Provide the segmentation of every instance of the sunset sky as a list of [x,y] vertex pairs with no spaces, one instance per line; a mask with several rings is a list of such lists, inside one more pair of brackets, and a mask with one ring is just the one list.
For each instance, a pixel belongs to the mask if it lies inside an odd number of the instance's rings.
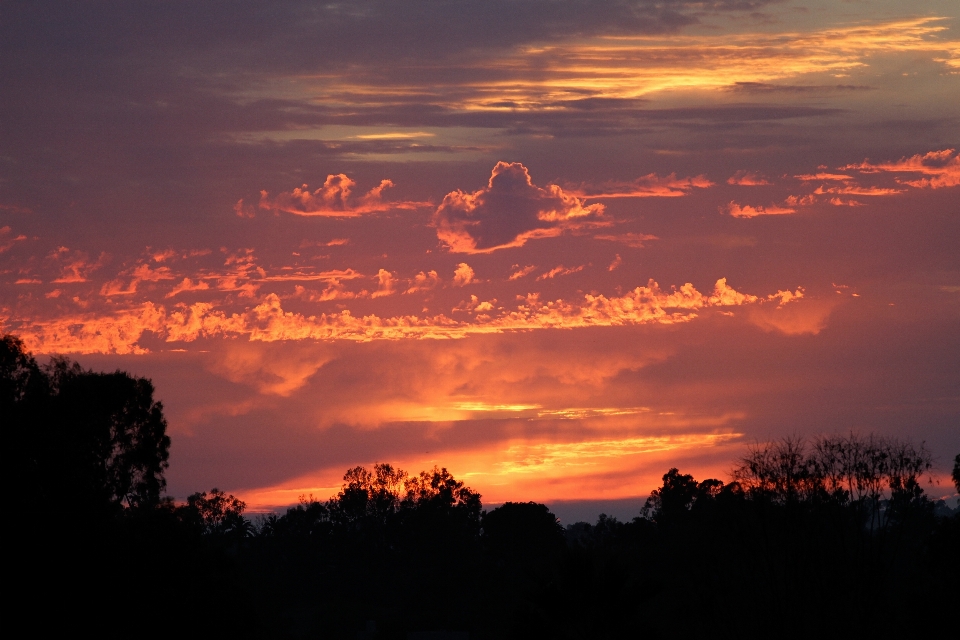
[[[173,438],[167,491],[178,498],[217,486],[264,510],[335,493],[346,468],[389,461],[412,473],[439,464],[482,494],[485,505],[514,499],[578,505],[629,516],[668,468],[725,479],[747,444],[788,435],[877,432],[926,442],[943,477],[960,447],[960,7],[956,1],[413,0],[324,3],[282,0],[269,2],[3,2],[0,16],[0,331],[19,335],[40,361],[60,353],[98,370],[123,370],[153,379]],[[935,497],[954,495],[946,479],[925,487]]]

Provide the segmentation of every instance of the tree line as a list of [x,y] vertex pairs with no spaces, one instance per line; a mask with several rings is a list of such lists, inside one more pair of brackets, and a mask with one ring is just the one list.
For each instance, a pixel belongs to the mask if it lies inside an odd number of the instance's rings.
[[[671,468],[630,522],[602,515],[595,521],[562,525],[543,503],[509,503],[485,511],[480,496],[442,467],[411,475],[387,463],[347,470],[339,493],[323,501],[307,495],[284,513],[247,518],[243,501],[218,489],[195,493],[179,504],[164,496],[170,442],[162,409],[150,381],[120,372],[98,374],[60,357],[40,366],[13,335],[0,340],[0,398],[8,492],[8,576],[18,589],[12,610],[38,633],[66,614],[76,629],[89,628],[109,637],[187,635],[294,638],[421,638],[806,637],[814,635],[881,638],[934,632],[960,597],[960,512],[929,498],[922,487],[934,461],[923,445],[877,435],[834,435],[757,444],[743,453],[728,481],[696,478]],[[952,479],[960,493],[960,455],[956,455]]]

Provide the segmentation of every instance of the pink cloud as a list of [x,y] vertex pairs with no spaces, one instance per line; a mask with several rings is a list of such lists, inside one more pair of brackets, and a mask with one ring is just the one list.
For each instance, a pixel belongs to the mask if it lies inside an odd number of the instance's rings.
[[820,186],[813,193],[818,195],[825,194],[839,194],[868,196],[888,196],[903,193],[904,190],[900,189],[877,187],[864,187],[854,184],[850,184],[840,187],[828,187]]
[[518,264],[511,267],[516,270],[509,276],[508,280],[513,281],[524,277],[530,274],[536,269],[536,265],[529,265],[520,269]]
[[788,195],[784,202],[789,206],[793,207],[800,206],[808,206],[814,204],[817,200],[815,195],[811,194],[803,196]]
[[720,208],[721,213],[726,213],[737,218],[750,218],[763,215],[779,215],[795,213],[795,209],[773,205],[766,207],[760,206],[740,205],[732,200],[728,205]]
[[17,205],[0,203],[0,211],[17,214],[28,214],[32,213],[32,210],[28,208],[19,206]]
[[765,178],[757,173],[754,173],[743,170],[739,170],[732,176],[726,182],[731,185],[746,186],[755,186],[770,185],[771,183]]
[[265,281],[337,281],[361,278],[366,277],[361,273],[351,268],[330,270],[316,272],[306,270],[290,268],[283,268],[280,273],[270,275],[262,278]]
[[643,248],[646,242],[659,239],[656,235],[631,232],[620,234],[598,235],[594,236],[595,239],[607,241],[618,242],[633,248]]
[[454,272],[454,284],[457,286],[465,286],[475,280],[475,272],[467,263],[459,263]]
[[583,270],[586,266],[582,265],[574,268],[567,268],[562,265],[560,265],[542,274],[535,279],[539,281],[547,279],[552,279],[558,276],[561,276],[579,272]]
[[571,195],[590,199],[658,197],[679,197],[687,195],[695,188],[709,188],[715,184],[702,175],[691,177],[679,178],[673,173],[662,177],[652,173],[630,182],[617,182],[613,181],[597,186],[581,185],[577,190],[571,190]]
[[396,293],[396,280],[391,272],[383,269],[379,269],[377,277],[378,281],[378,289],[370,295],[373,298],[383,297],[392,295]]
[[124,288],[123,278],[118,278],[104,284],[100,291],[101,295],[108,297],[116,295],[126,295],[136,293],[139,282],[155,282],[174,279],[169,268],[164,266],[157,269],[153,269],[147,264],[141,264],[121,274],[131,276],[129,284]]
[[856,200],[851,199],[845,200],[838,197],[834,197],[829,200],[829,204],[836,206],[849,206],[853,207],[860,206],[864,206],[864,204]]
[[206,282],[200,281],[195,282],[186,276],[181,282],[174,286],[172,290],[165,295],[166,298],[171,298],[181,293],[204,290],[208,290],[209,286]]
[[426,273],[422,271],[415,276],[408,289],[403,292],[405,294],[411,294],[425,291],[429,291],[435,288],[441,282],[438,274],[434,269]]
[[564,192],[559,186],[550,184],[542,188],[533,184],[527,168],[519,163],[497,162],[486,187],[471,193],[456,191],[448,193],[434,215],[433,221],[438,237],[455,253],[488,253],[499,249],[522,246],[530,239],[558,236],[566,230],[599,223],[604,210],[602,204],[584,205],[582,199]]
[[[244,336],[251,342],[270,342],[286,340],[340,340],[365,342],[373,340],[412,338],[462,338],[470,335],[548,329],[683,323],[692,321],[704,309],[776,304],[779,309],[803,297],[801,292],[779,291],[766,297],[736,291],[723,278],[717,281],[712,292],[702,293],[689,283],[666,291],[653,281],[617,296],[585,294],[580,299],[543,301],[538,294],[528,294],[513,308],[496,307],[496,300],[482,301],[474,295],[455,309],[474,314],[470,320],[454,320],[442,314],[433,316],[353,316],[349,310],[315,316],[285,311],[277,294],[265,295],[260,303],[239,313],[228,313],[209,303],[179,304],[169,311],[164,306],[149,302],[105,314],[87,313],[44,320],[24,318],[6,330],[18,333],[32,352],[43,353],[146,353],[139,341],[144,332],[152,332],[168,342],[191,342],[203,338]],[[395,293],[395,280],[390,272],[379,270],[380,289],[370,297]],[[357,293],[343,297],[361,297]]]
[[66,247],[60,246],[49,255],[51,259],[60,264],[60,276],[52,281],[56,283],[77,283],[86,282],[89,275],[104,265],[107,260],[107,255],[103,252],[96,261],[91,261],[87,253],[80,251],[72,251]]
[[[383,200],[383,191],[395,185],[389,180],[382,180],[378,186],[359,196],[353,194],[356,183],[344,174],[329,174],[326,179],[323,186],[311,192],[307,184],[271,198],[268,192],[262,190],[259,205],[261,209],[285,212],[305,216],[351,217],[397,209],[415,209],[431,204],[423,202],[389,202]],[[242,208],[242,201],[236,205]]]
[[20,234],[15,236],[12,234],[12,230],[10,226],[5,226],[0,229],[0,253],[3,253],[13,247],[17,243],[27,239],[26,235]]
[[900,183],[919,188],[929,188],[933,189],[958,186],[960,182],[960,154],[956,153],[954,149],[943,149],[900,159],[899,161],[873,164],[864,159],[864,163],[848,165],[842,169],[855,169],[864,173],[892,172],[897,173],[918,173],[924,175],[920,179],[908,180],[897,179]]
[[855,178],[845,174],[836,174],[820,172],[814,174],[804,174],[793,176],[802,181],[840,181],[844,182],[851,181]]
[[617,269],[622,263],[622,259],[620,255],[616,254],[614,259],[608,267],[608,271],[613,271]]

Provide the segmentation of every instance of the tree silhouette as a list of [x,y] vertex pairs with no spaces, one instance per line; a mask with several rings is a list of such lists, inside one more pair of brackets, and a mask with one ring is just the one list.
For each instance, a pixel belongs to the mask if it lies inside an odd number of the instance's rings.
[[186,504],[177,509],[177,513],[182,520],[199,531],[203,535],[222,537],[242,538],[251,534],[253,530],[251,523],[242,515],[247,505],[241,500],[214,488],[209,493],[203,492],[198,492],[189,496]]
[[12,336],[4,336],[0,344],[0,406],[8,418],[3,421],[4,436],[10,444],[7,468],[19,475],[11,479],[25,508],[36,511],[42,505],[59,504],[79,517],[102,517],[117,513],[125,507],[144,507],[158,504],[165,485],[164,472],[168,465],[170,443],[161,404],[153,399],[154,387],[148,379],[133,377],[124,372],[94,373],[64,358],[54,358],[43,368],[23,349],[22,342]]
[[533,502],[522,503],[508,502],[497,508],[482,515],[482,526],[484,539],[495,552],[507,555],[512,557],[554,551],[562,545],[564,540],[564,529],[558,522],[556,516],[550,512],[546,505]]
[[952,473],[952,478],[958,492],[960,492],[960,454],[956,454],[954,461],[954,465]]

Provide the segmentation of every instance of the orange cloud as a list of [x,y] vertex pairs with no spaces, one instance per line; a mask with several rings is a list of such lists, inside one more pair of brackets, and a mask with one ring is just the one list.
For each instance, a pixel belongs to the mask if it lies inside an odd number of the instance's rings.
[[119,311],[109,315],[96,315],[92,314],[74,315],[36,322],[25,321],[17,331],[28,349],[36,353],[97,353],[138,354],[147,353],[146,349],[137,344],[144,332],[149,331],[165,335],[167,319],[163,307],[148,302],[138,307]]
[[214,352],[213,360],[208,368],[215,373],[231,381],[255,387],[260,393],[288,397],[295,391],[305,385],[308,379],[333,358],[332,354],[322,349],[265,349],[261,345],[226,343],[223,348]]
[[572,195],[587,199],[662,197],[678,197],[687,195],[693,188],[707,188],[715,185],[703,175],[692,177],[678,178],[672,173],[664,178],[652,173],[641,177],[631,182],[609,182],[599,186],[593,187],[581,185],[579,189],[571,191]]
[[422,271],[415,276],[409,288],[403,294],[410,294],[419,292],[432,290],[439,284],[440,280],[438,274],[434,269],[426,273]]
[[616,254],[614,259],[608,267],[608,271],[613,271],[617,269],[622,263],[622,259],[620,255]]
[[574,268],[567,268],[562,265],[560,265],[542,274],[535,279],[539,281],[547,279],[552,279],[558,276],[566,275],[579,272],[584,269],[584,264]]
[[800,196],[790,195],[785,198],[785,203],[789,206],[808,206],[814,204],[816,201],[816,196],[812,194],[809,194],[804,196]]
[[392,273],[383,269],[379,269],[377,277],[378,281],[378,289],[370,295],[373,298],[383,297],[392,295],[396,293],[396,281]]
[[261,280],[266,281],[336,281],[363,278],[363,274],[358,272],[351,268],[343,270],[337,269],[317,272],[313,272],[301,270],[295,270],[292,268],[283,268],[280,273],[275,274],[263,277]]
[[475,272],[467,263],[459,263],[454,273],[454,284],[457,286],[465,286],[475,280]]
[[243,199],[239,199],[233,208],[234,211],[237,216],[243,218],[254,218],[256,214],[253,205],[244,205]]
[[737,218],[750,218],[763,215],[779,215],[795,213],[795,209],[773,205],[766,207],[760,206],[740,205],[732,200],[728,205],[720,208],[721,213],[726,213]]
[[834,298],[826,299],[806,300],[804,304],[794,305],[785,305],[794,298],[789,297],[775,307],[765,306],[752,306],[747,311],[747,319],[752,324],[767,332],[777,332],[787,335],[817,334],[826,326],[830,315],[839,304]]
[[770,185],[771,183],[757,173],[753,173],[743,170],[739,170],[732,176],[728,178],[727,183],[732,185],[747,186],[755,186]]
[[945,149],[938,151],[932,151],[922,155],[917,154],[908,158],[902,158],[896,162],[872,164],[866,160],[859,164],[847,165],[842,169],[855,169],[864,173],[892,172],[897,173],[918,173],[924,176],[915,180],[903,180],[898,178],[898,182],[918,188],[929,188],[933,189],[958,186],[960,182],[960,154],[956,154],[955,149]]
[[[444,106],[462,112],[538,112],[590,98],[632,100],[665,91],[726,91],[731,88],[801,79],[811,74],[842,75],[867,68],[873,56],[888,54],[912,54],[952,73],[960,66],[956,39],[949,38],[948,17],[920,17],[819,29],[759,32],[652,35],[629,36],[620,34],[594,38],[578,38],[520,47],[497,58],[491,79],[449,80],[459,91],[442,93]],[[363,106],[369,104],[371,91],[350,73],[331,80],[341,95],[362,96]],[[435,76],[425,76],[425,81],[404,87],[412,96],[437,92]]]
[[[143,332],[150,331],[170,342],[189,341],[218,336],[246,336],[250,341],[311,340],[341,340],[365,342],[373,340],[411,338],[462,338],[468,335],[537,329],[684,323],[693,320],[701,309],[759,304],[778,300],[778,307],[802,297],[802,291],[792,293],[783,291],[764,297],[738,292],[728,285],[725,278],[718,281],[710,294],[701,293],[690,283],[664,292],[655,281],[619,296],[585,294],[581,300],[541,301],[538,294],[528,294],[513,310],[495,306],[495,301],[481,301],[474,296],[457,310],[479,313],[472,321],[454,320],[443,315],[430,316],[356,317],[347,309],[337,313],[310,316],[284,311],[279,296],[271,293],[252,309],[230,315],[205,302],[176,306],[169,312],[162,306],[150,302],[108,315],[87,314],[40,321],[22,320],[8,329],[20,334],[30,350],[40,353],[64,352],[142,353],[146,350],[137,344]],[[382,269],[378,276],[381,288],[370,297],[395,293],[393,275]]]
[[829,200],[829,203],[835,206],[849,206],[853,207],[860,206],[864,206],[864,204],[858,201],[851,199],[845,200],[845,201],[838,197],[834,197]]
[[853,177],[845,174],[836,174],[820,172],[814,174],[804,174],[793,176],[796,178],[803,181],[820,181],[824,180],[831,181],[841,181],[845,182],[853,180]]
[[0,227],[0,253],[3,253],[13,247],[16,243],[28,239],[25,235],[21,234],[13,236],[11,226]]
[[160,267],[157,269],[153,269],[147,264],[141,264],[126,272],[122,275],[132,276],[129,283],[124,289],[122,277],[103,284],[99,294],[106,297],[117,295],[127,295],[136,293],[139,282],[155,282],[174,279],[168,267]]
[[840,187],[828,187],[820,186],[813,193],[818,195],[827,194],[841,194],[867,196],[888,196],[903,193],[902,189],[885,188],[877,187],[864,187],[854,184],[851,184]]
[[295,296],[307,301],[314,302],[323,302],[327,301],[364,298],[369,297],[369,292],[365,289],[357,292],[347,290],[343,284],[338,280],[332,280],[324,290],[320,292],[313,290],[309,290],[299,285],[294,286]]
[[509,276],[508,280],[513,281],[524,277],[530,274],[536,269],[536,265],[529,265],[519,269],[519,265],[514,265],[513,269],[518,269]]
[[[344,174],[329,174],[326,179],[323,186],[311,192],[307,184],[271,198],[268,192],[262,190],[259,206],[262,209],[281,211],[304,216],[351,217],[397,209],[416,209],[430,204],[421,202],[388,202],[383,200],[383,190],[394,186],[391,180],[382,180],[379,185],[361,196],[355,196],[353,192],[356,183]],[[242,207],[242,201],[236,205]]]
[[205,290],[209,290],[209,285],[205,282],[202,281],[194,282],[186,276],[181,282],[174,286],[172,290],[165,295],[166,298],[174,297],[180,293],[187,292]]
[[150,257],[156,262],[161,263],[167,260],[176,256],[178,254],[172,249],[168,249],[166,250],[154,251]]
[[72,251],[66,247],[60,246],[48,256],[55,262],[60,263],[60,276],[52,281],[56,283],[76,283],[87,282],[87,277],[106,263],[107,255],[103,252],[96,261],[91,261],[87,253],[80,251]]
[[497,162],[486,187],[471,193],[456,191],[448,193],[434,215],[433,221],[438,237],[455,253],[488,253],[499,249],[522,246],[530,239],[557,236],[567,230],[598,222],[605,208],[600,204],[585,206],[581,199],[566,193],[557,185],[549,185],[543,188],[534,185],[526,167],[520,163]]

